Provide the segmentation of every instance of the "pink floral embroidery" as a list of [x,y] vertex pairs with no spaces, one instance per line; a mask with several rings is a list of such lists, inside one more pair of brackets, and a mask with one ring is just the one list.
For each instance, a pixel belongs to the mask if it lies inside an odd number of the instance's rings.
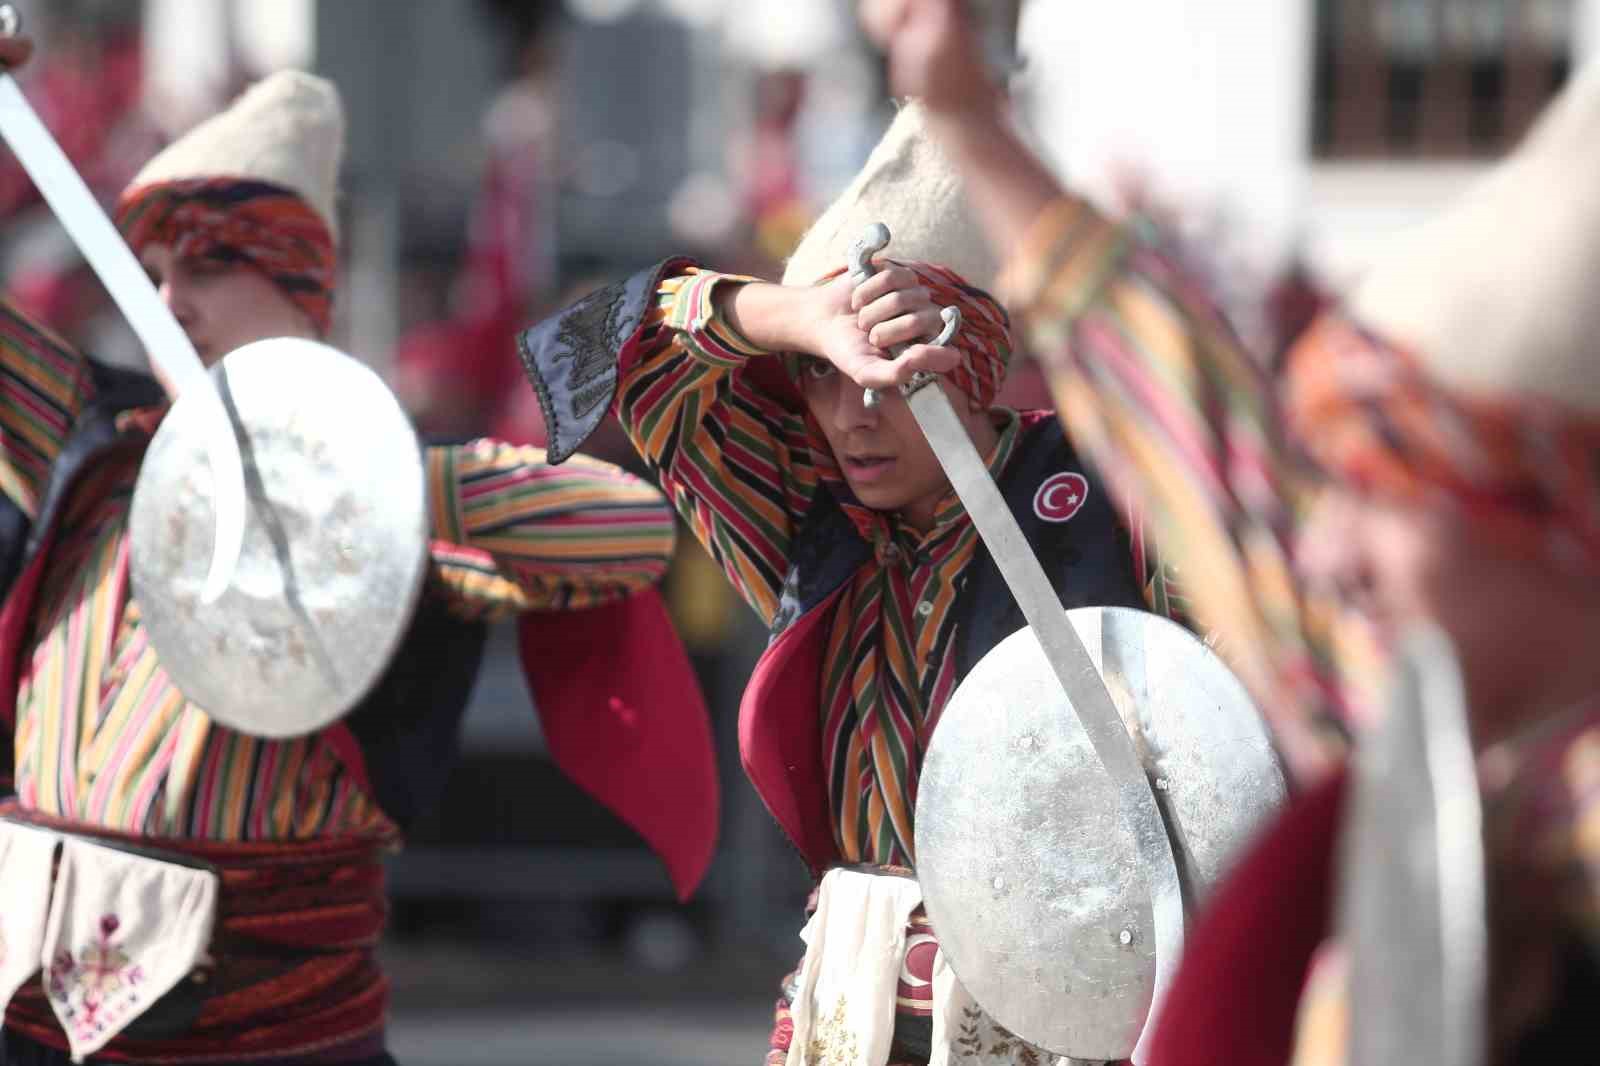
[[[66,950],[60,951],[45,972],[47,990],[64,1025],[71,1026],[80,1040],[101,1034],[140,1000],[136,988],[144,978],[143,970],[111,940],[121,923],[115,914],[107,914],[100,919],[97,941],[81,949],[76,957]],[[110,1000],[124,992],[115,1006]]]

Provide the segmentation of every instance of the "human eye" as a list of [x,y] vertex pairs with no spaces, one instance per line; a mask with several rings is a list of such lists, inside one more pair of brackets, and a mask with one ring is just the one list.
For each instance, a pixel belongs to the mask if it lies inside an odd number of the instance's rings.
[[804,362],[803,373],[809,378],[815,380],[822,380],[835,372],[834,366],[826,360],[808,357]]

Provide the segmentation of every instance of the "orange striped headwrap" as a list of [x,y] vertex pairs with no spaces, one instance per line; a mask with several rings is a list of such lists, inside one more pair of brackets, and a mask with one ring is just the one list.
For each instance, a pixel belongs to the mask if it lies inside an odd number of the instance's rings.
[[307,314],[321,335],[330,329],[337,254],[329,227],[304,199],[284,187],[260,181],[221,177],[162,182],[130,189],[123,194],[116,211],[116,221],[136,255],[147,243],[169,244],[179,257],[248,264],[264,274]]
[[[963,315],[962,324],[951,345],[964,355],[961,365],[944,375],[980,407],[989,408],[1004,381],[1011,350],[1009,317],[1001,305],[986,292],[968,284],[952,270],[927,263],[886,260],[912,271],[938,307],[957,306]],[[818,281],[821,285],[845,272],[842,266]]]
[[1511,550],[1600,571],[1600,417],[1580,414],[1551,402],[1527,397],[1495,400],[1465,395],[1436,382],[1410,354],[1365,331],[1345,315],[1324,314],[1291,353],[1288,388],[1288,413],[1312,457],[1331,473],[1354,488],[1400,499],[1432,502],[1459,509]]

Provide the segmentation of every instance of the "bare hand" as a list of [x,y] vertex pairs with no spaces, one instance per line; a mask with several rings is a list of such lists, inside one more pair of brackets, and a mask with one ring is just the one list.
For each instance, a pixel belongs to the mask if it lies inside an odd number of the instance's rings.
[[[817,289],[818,311],[811,353],[826,360],[862,388],[884,389],[909,382],[916,372],[944,373],[960,365],[961,353],[954,347],[921,343],[939,334],[943,326],[938,308],[913,271],[892,264],[858,286],[844,275]],[[909,346],[892,354],[890,348],[902,344]]]
[[961,0],[862,0],[861,19],[868,36],[884,51],[889,61],[891,91],[897,95],[921,98],[932,112],[947,114],[994,110],[999,92],[991,79],[984,60],[980,32],[967,15]]
[[0,70],[14,70],[24,65],[28,60],[34,49],[32,38],[24,35],[10,37],[0,36]]

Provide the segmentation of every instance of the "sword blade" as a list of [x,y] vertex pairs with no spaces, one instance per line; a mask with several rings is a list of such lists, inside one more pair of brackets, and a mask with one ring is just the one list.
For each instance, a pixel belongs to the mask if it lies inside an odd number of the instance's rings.
[[242,462],[233,424],[218,393],[210,388],[204,367],[187,335],[163,302],[137,260],[11,76],[0,73],[0,132],[138,337],[149,356],[182,396],[194,394],[211,409],[214,428],[207,444],[216,504],[212,562],[201,598],[204,603],[214,602],[226,588],[242,549],[245,520],[245,495]]
[[1117,788],[1122,812],[1136,839],[1153,909],[1157,964],[1156,999],[1169,981],[1182,943],[1184,916],[1175,855],[1152,788],[1129,733],[1092,658],[1070,622],[1053,586],[942,388],[930,382],[908,396],[909,407],[1040,644],[1054,674],[1100,760]]

